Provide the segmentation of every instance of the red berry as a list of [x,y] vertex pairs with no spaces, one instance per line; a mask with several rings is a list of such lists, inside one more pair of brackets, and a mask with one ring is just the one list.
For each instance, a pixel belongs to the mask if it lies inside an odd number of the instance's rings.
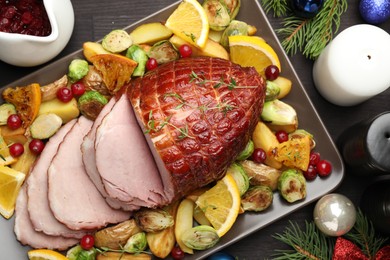
[[154,58],[149,58],[147,62],[146,63],[146,69],[148,70],[152,70],[156,68],[157,68],[158,64],[157,60]]
[[80,96],[84,94],[86,90],[85,85],[81,82],[76,82],[71,85],[71,90],[74,96]]
[[172,258],[175,260],[179,260],[184,259],[185,255],[185,254],[181,249],[179,246],[176,246],[172,249],[171,254]]
[[185,44],[184,44],[179,47],[179,52],[182,58],[190,57],[192,54],[192,49],[189,45]]
[[317,152],[311,152],[310,155],[310,159],[309,164],[311,165],[315,165],[313,166],[317,165],[321,158],[320,159],[320,154]]
[[317,171],[316,166],[309,164],[308,169],[304,172],[303,173],[304,176],[306,180],[312,180],[316,178],[317,176]]
[[40,154],[43,150],[45,146],[44,142],[42,140],[38,139],[34,139],[30,142],[29,147],[29,149],[35,154]]
[[85,235],[81,238],[80,245],[84,250],[89,250],[93,248],[94,246],[95,240],[94,242],[94,237],[91,235]]
[[279,143],[282,143],[288,141],[289,137],[287,132],[283,130],[280,130],[275,133],[275,134]]
[[257,163],[263,163],[266,159],[267,155],[265,151],[261,148],[257,148],[253,151],[252,156],[252,160]]
[[70,89],[66,87],[63,87],[59,89],[58,90],[56,94],[57,94],[57,98],[61,101],[65,103],[66,103],[72,100],[73,96],[71,89]]
[[24,146],[22,144],[18,143],[16,143],[12,144],[9,148],[9,151],[12,157],[18,157],[24,153]]
[[317,164],[316,166],[318,174],[321,177],[325,177],[329,175],[332,171],[332,166],[330,162],[326,160],[320,160]]
[[11,114],[7,119],[7,125],[10,129],[15,130],[22,126],[22,121],[20,117],[16,114]]
[[278,67],[275,65],[268,65],[270,66],[266,67],[265,71],[265,75],[267,80],[274,80],[278,77],[280,72]]

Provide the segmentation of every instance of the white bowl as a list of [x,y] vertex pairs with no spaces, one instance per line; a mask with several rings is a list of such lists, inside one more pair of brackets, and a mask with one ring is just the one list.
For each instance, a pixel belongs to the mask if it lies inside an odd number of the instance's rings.
[[68,42],[72,34],[74,26],[74,14],[73,7],[70,0],[42,0],[51,25],[51,34],[45,37],[39,36],[34,36],[22,34],[0,32],[0,60],[15,66],[28,67],[40,65],[50,60],[59,54],[64,48]]

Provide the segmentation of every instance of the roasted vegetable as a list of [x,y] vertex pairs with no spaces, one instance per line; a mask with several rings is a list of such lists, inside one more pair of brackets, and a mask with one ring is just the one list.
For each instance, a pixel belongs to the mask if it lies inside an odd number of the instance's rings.
[[167,39],[172,35],[172,31],[162,24],[158,22],[153,22],[155,23],[149,23],[143,24],[134,29],[130,34],[130,36],[133,40],[133,44],[153,44],[162,40],[166,40]]
[[308,136],[310,140],[310,149],[314,149],[316,145],[315,139],[314,138],[312,134],[303,129],[297,129],[297,130],[291,133],[289,133],[289,138],[290,140],[295,139],[300,139],[306,137],[304,136]]
[[264,103],[263,110],[261,114],[261,118],[273,131],[283,130],[289,133],[295,131],[298,126],[298,121],[297,114],[294,108],[286,103],[277,99],[270,101]]
[[113,53],[119,53],[124,51],[129,48],[132,44],[132,40],[129,34],[124,30],[118,29],[119,30],[114,30],[109,33],[103,38],[102,43],[102,47],[106,50]]
[[67,259],[72,260],[95,260],[97,253],[96,249],[93,248],[89,250],[85,250],[79,245],[77,245],[68,250],[66,255]]
[[266,102],[271,101],[277,99],[278,96],[280,92],[280,88],[278,84],[277,84],[272,81],[267,80],[266,83],[266,95],[265,100]]
[[108,102],[107,98],[98,92],[96,91],[86,91],[78,100],[78,106],[80,110],[81,113],[86,117],[92,120],[96,119],[96,118],[100,112],[103,108]]
[[34,83],[29,85],[12,88],[10,87],[5,89],[2,94],[3,98],[5,101],[14,105],[18,114],[22,120],[24,129],[27,129],[38,114],[39,109],[40,111],[41,99],[41,90],[39,84]]
[[262,211],[266,209],[272,204],[273,198],[273,192],[271,188],[267,186],[252,186],[242,197],[241,201],[241,205],[245,212],[246,211],[251,211],[258,212]]
[[280,76],[273,80],[273,83],[277,84],[279,87],[280,91],[277,97],[277,99],[281,99],[288,95],[290,92],[292,88],[292,82],[291,80],[281,76]]
[[51,83],[44,86],[41,86],[41,96],[42,102],[50,100],[56,98],[57,92],[60,88],[65,87],[68,85],[68,77],[69,76],[65,75],[64,76],[57,80]]
[[248,31],[249,25],[244,22],[236,20],[232,20],[226,29],[224,30],[220,40],[221,45],[228,49],[229,45],[229,36],[238,35],[248,35]]
[[145,66],[148,59],[148,57],[145,51],[139,46],[134,44],[135,45],[133,45],[127,49],[126,56],[131,59],[137,62],[138,64],[134,71],[133,72],[132,76],[143,76],[143,75],[145,72]]
[[307,193],[306,190],[306,182],[305,178],[300,170],[294,169],[290,169],[283,171],[278,181],[278,189],[283,198],[287,201],[291,203],[305,198]]
[[250,185],[257,185],[255,186],[261,185],[270,187],[273,190],[277,190],[278,180],[281,174],[281,171],[272,167],[268,166],[264,164],[254,162],[250,160],[246,160],[241,162],[241,164],[248,176],[250,181]]
[[134,216],[136,222],[139,227],[146,232],[155,232],[163,230],[174,225],[174,220],[172,216],[166,211],[162,209],[155,209],[143,208],[135,213]]
[[100,73],[95,67],[91,65],[89,68],[88,74],[84,77],[81,81],[84,85],[87,91],[89,90],[93,90],[97,91],[101,94],[106,96],[110,95],[109,91],[107,87],[103,81],[102,75]]
[[242,152],[237,156],[236,160],[240,161],[245,160],[251,156],[254,150],[254,144],[252,140],[249,140],[246,146]]
[[8,117],[13,114],[16,114],[16,109],[14,105],[9,103],[2,103],[4,104],[0,105],[0,125],[6,125],[7,123]]
[[134,219],[132,219],[120,223],[114,226],[108,227],[98,231],[94,234],[95,242],[95,247],[106,247],[112,249],[119,249],[124,246],[129,238],[133,235],[143,231],[137,226],[137,225]]
[[167,40],[165,40],[154,44],[150,50],[149,49],[148,56],[151,58],[155,58],[159,65],[160,64],[167,63],[167,62],[179,59],[179,57],[180,57],[178,52],[171,42]]
[[196,222],[200,225],[204,225],[211,226],[211,224],[210,222],[205,215],[205,214],[201,209],[201,208],[195,206],[193,216]]
[[239,190],[241,196],[248,190],[249,186],[249,179],[244,169],[241,165],[237,163],[233,163],[227,170],[227,174],[231,174],[233,177],[236,183]]
[[86,75],[87,75],[89,68],[88,62],[86,60],[82,59],[75,59],[73,60],[72,60],[68,68],[68,77],[70,78],[71,82],[75,82],[80,80],[81,79]]
[[118,252],[104,252],[97,255],[96,260],[151,260],[152,258],[152,256],[148,254],[144,253],[138,254],[133,254]]
[[195,203],[191,200],[187,199],[183,199],[179,205],[175,221],[175,234],[176,240],[179,246],[182,251],[189,254],[193,254],[193,249],[185,245],[182,238],[184,232],[187,230],[191,229],[193,226],[193,215],[194,207]]
[[220,238],[217,233],[215,229],[213,227],[205,225],[200,225],[184,231],[182,235],[182,240],[185,245],[190,248],[197,250],[205,250],[214,246],[218,242]]
[[217,31],[221,31],[225,29],[229,24],[231,20],[231,18],[227,7],[223,1],[215,0],[207,0],[203,2],[203,7],[207,15],[209,23],[210,28],[213,30]]
[[46,114],[42,114],[37,117],[33,122],[30,127],[30,132],[32,137],[38,139],[45,139],[49,138],[53,135],[59,130],[62,125],[62,118],[57,115],[53,113],[50,113]]
[[42,103],[40,106],[38,115],[53,113],[61,117],[62,121],[64,124],[68,122],[73,119],[78,117],[80,113],[77,103],[77,100],[73,98],[71,101],[66,103],[62,102],[56,98]]
[[298,139],[298,138],[291,139],[285,142],[279,144],[277,148],[274,150],[275,158],[278,161],[284,164],[285,166],[297,168],[306,171],[309,165],[310,158],[311,142],[309,135],[305,135]]
[[135,234],[129,238],[124,247],[123,248],[126,252],[131,253],[139,253],[145,250],[147,246],[147,242],[146,235],[144,232],[140,232],[140,233]]
[[94,42],[84,42],[83,45],[83,53],[85,58],[90,62],[91,62],[91,57],[98,54],[110,54],[110,52],[106,51],[102,46],[100,43]]
[[219,1],[224,2],[228,9],[231,19],[234,19],[238,13],[241,5],[241,0],[221,0]]

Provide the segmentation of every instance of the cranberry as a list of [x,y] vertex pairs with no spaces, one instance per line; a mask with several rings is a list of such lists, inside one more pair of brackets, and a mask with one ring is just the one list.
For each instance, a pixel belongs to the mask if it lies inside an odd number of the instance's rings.
[[258,148],[254,149],[254,150],[252,154],[252,160],[257,163],[263,163],[266,159],[267,155],[265,151],[261,148]]
[[267,80],[274,80],[278,77],[280,72],[278,67],[275,65],[268,65],[270,66],[266,67],[265,71],[265,75]]
[[315,165],[313,166],[317,165],[321,158],[320,159],[320,154],[317,152],[311,152],[310,155],[310,159],[309,164],[311,165]]
[[314,180],[317,176],[317,170],[315,165],[312,165],[310,163],[307,170],[303,172],[303,174],[306,180]]
[[38,155],[39,154],[42,152],[45,146],[44,142],[42,140],[38,139],[34,139],[30,142],[29,147],[29,148],[33,153]]
[[317,164],[316,166],[318,174],[321,177],[325,177],[331,174],[332,170],[332,166],[330,162],[326,160],[320,160]]
[[192,49],[188,44],[184,44],[179,47],[179,52],[182,58],[190,57],[192,54]]
[[9,6],[6,10],[4,14],[4,17],[10,19],[14,17],[16,13],[16,9],[17,10],[15,6]]
[[157,60],[154,58],[149,58],[146,64],[146,69],[148,70],[152,70],[156,68],[157,68],[158,64]]
[[275,134],[279,143],[282,143],[288,141],[289,137],[287,132],[283,130],[280,130],[275,133]]
[[7,119],[7,125],[10,129],[15,130],[22,126],[22,121],[20,117],[18,116],[20,115],[15,114],[11,114]]
[[81,238],[80,245],[84,250],[89,250],[93,248],[94,246],[95,240],[94,242],[94,237],[91,235],[85,235]]
[[179,246],[176,246],[172,249],[171,254],[172,258],[175,260],[179,260],[184,259],[185,255],[185,254],[181,249]]
[[63,102],[66,103],[72,100],[73,96],[71,89],[70,89],[66,87],[61,87],[63,88],[58,89],[56,94],[58,99]]
[[33,21],[33,17],[31,12],[27,11],[23,13],[21,19],[24,24],[29,24]]
[[15,144],[12,144],[9,148],[10,153],[12,157],[18,157],[24,153],[24,146],[22,144],[18,143],[13,143]]
[[86,89],[84,84],[81,82],[76,82],[71,85],[71,89],[74,96],[80,96],[85,93]]

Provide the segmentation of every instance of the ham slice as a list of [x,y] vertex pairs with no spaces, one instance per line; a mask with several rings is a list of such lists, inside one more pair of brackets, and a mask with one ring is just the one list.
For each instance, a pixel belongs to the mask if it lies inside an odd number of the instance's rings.
[[18,240],[24,245],[28,245],[35,248],[44,248],[60,250],[64,250],[78,243],[80,240],[71,238],[66,238],[59,236],[50,236],[43,233],[35,230],[30,220],[29,214],[27,208],[27,186],[26,181],[20,190],[17,198],[15,212],[15,220],[14,231]]
[[103,119],[97,129],[95,139],[95,146],[96,166],[102,179],[105,190],[109,196],[123,202],[138,206],[151,207],[155,207],[165,204],[164,191],[160,175],[145,139],[144,135],[137,122],[128,99],[126,95],[122,95],[108,114]]
[[27,182],[27,187],[28,201],[27,206],[31,222],[35,230],[40,231],[48,235],[69,237],[80,238],[87,232],[71,230],[56,219],[52,213],[49,205],[48,194],[48,169],[53,158],[57,152],[58,148],[64,137],[70,130],[78,120],[74,119],[63,126],[61,128],[54,136],[52,136],[45,146],[45,148],[41,154],[30,172]]
[[80,147],[84,137],[91,128],[93,122],[81,116],[65,137],[52,161],[48,171],[48,192],[49,204],[52,211],[57,220],[74,230],[88,230],[101,228],[111,223],[117,223],[128,219],[131,213],[111,208],[97,189],[86,173],[82,161],[82,155]]

